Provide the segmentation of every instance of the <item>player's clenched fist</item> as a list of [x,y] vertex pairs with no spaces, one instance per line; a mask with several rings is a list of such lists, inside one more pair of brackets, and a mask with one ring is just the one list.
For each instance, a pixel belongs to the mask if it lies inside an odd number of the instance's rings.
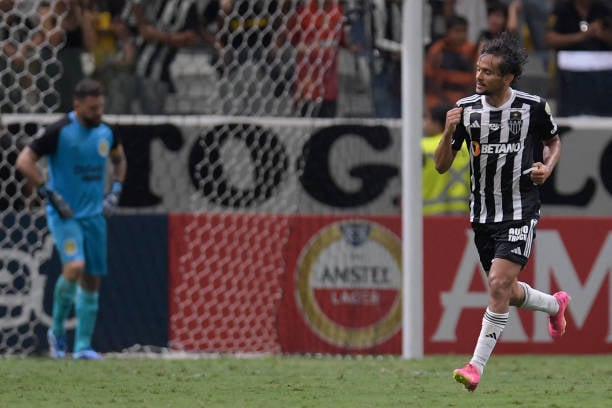
[[445,133],[448,132],[452,133],[461,120],[463,107],[457,107],[448,111],[446,115]]

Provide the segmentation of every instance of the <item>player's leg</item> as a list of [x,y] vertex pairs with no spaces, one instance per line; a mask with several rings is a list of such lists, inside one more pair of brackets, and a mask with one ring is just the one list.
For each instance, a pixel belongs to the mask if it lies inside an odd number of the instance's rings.
[[479,383],[481,376],[497,342],[500,338],[509,318],[509,303],[513,285],[522,266],[502,258],[496,258],[492,264],[491,269],[488,274],[489,292],[489,302],[481,323],[481,330],[479,334],[472,358],[467,365],[454,371],[454,379],[462,384],[470,391],[474,391]]
[[465,385],[468,390],[473,391],[478,384],[485,367],[508,321],[510,301],[513,295],[519,273],[528,260],[528,253],[518,250],[527,246],[523,243],[527,239],[526,226],[530,223],[516,222],[505,222],[497,224],[474,224],[474,239],[482,265],[487,274],[489,289],[489,297],[488,306],[484,314],[479,335],[473,355],[469,363],[464,367],[453,372],[455,380]]
[[91,345],[99,307],[99,291],[101,279],[107,272],[106,220],[101,215],[80,220],[84,236],[84,247],[86,259],[86,269],[80,280],[75,307],[77,319],[77,325],[75,335],[75,344],[73,358],[80,359],[89,359],[96,360],[101,359],[101,355],[94,351]]
[[72,307],[77,289],[77,281],[83,270],[84,266],[83,238],[78,224],[73,219],[63,220],[58,217],[48,217],[48,225],[54,239],[62,264],[62,273],[57,280],[54,289],[52,312],[52,324],[47,334],[51,356],[55,358],[63,358],[66,353],[66,334],[64,325]]
[[[483,270],[488,275],[491,268],[493,259],[495,254],[495,243],[490,234],[490,229],[487,225],[481,224],[473,224],[474,238],[474,242],[479,255]],[[467,390],[474,391],[479,383],[481,371],[471,361],[464,366],[464,367],[453,370],[453,378],[458,382],[464,385]]]
[[[572,298],[565,292],[561,291],[552,295],[545,293],[533,288],[525,282],[517,281],[513,286],[510,305],[530,310],[545,312],[549,315],[549,331],[552,337],[556,338],[562,336],[565,331],[566,322],[564,316],[566,308]],[[536,233],[537,218],[522,227],[523,234],[525,239],[517,240],[518,245],[508,256],[513,258],[517,262],[526,262],[529,256]]]
[[549,315],[549,332],[553,338],[560,338],[565,332],[566,325],[565,312],[568,305],[571,300],[571,296],[564,291],[557,292],[552,295],[545,293],[533,288],[525,282],[518,281],[514,292],[512,305],[518,307],[530,310],[545,312]]
[[491,264],[491,269],[487,275],[489,287],[489,300],[488,307],[484,315],[481,331],[471,363],[475,365],[481,374],[488,360],[508,321],[509,315],[509,307],[517,285],[518,275],[527,262],[530,254],[531,245],[537,220],[531,220],[526,222],[505,222],[497,225],[489,226],[488,234],[493,242],[494,250],[494,260]]
[[79,359],[99,359],[102,357],[93,350],[91,343],[96,323],[99,306],[99,297],[100,277],[85,273],[81,278],[77,293],[75,308],[77,317],[77,325],[75,335],[75,341],[73,357]]

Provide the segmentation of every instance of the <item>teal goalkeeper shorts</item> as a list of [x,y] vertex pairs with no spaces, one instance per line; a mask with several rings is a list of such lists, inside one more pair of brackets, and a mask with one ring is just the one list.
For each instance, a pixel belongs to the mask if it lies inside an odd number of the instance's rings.
[[103,276],[107,274],[107,232],[106,219],[105,219],[102,214],[89,217],[76,219],[72,218],[68,219],[62,219],[57,215],[48,215],[47,220],[48,226],[54,239],[56,247],[59,253],[62,264],[73,261],[81,260],[85,262],[85,272],[91,275]]

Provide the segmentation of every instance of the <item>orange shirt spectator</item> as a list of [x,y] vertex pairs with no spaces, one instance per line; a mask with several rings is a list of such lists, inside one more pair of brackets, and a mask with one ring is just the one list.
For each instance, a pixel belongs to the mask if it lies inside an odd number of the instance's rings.
[[447,27],[445,36],[432,44],[427,53],[425,61],[425,78],[426,108],[428,109],[440,103],[454,104],[457,100],[468,94],[474,93],[474,64],[477,46],[467,40],[467,30],[468,24],[466,18],[459,16],[452,16],[447,21]]

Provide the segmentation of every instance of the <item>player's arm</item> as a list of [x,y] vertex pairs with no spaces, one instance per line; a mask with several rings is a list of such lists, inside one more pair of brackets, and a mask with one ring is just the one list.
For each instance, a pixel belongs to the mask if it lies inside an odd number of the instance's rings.
[[109,192],[105,196],[103,205],[104,215],[108,217],[114,213],[118,205],[123,183],[127,172],[127,162],[125,156],[124,150],[121,144],[117,144],[110,152],[111,174],[110,173],[111,180],[111,184]]
[[27,146],[19,153],[16,163],[17,168],[26,178],[29,182],[36,190],[40,198],[49,202],[55,209],[62,218],[69,218],[73,216],[73,211],[58,193],[50,189],[46,188],[44,178],[37,164],[39,157],[31,147]]
[[123,147],[120,143],[115,148],[111,150],[110,154],[111,170],[111,179],[113,182],[116,181],[123,183],[127,172],[127,163]]
[[198,37],[198,30],[200,29],[197,8],[195,4],[192,4],[188,10],[186,22],[180,30],[176,32],[168,32],[158,29],[154,24],[146,23],[139,26],[139,31],[142,38],[148,41],[156,41],[165,44],[170,47],[186,47],[194,45],[197,41]]
[[445,173],[451,166],[454,160],[457,151],[452,146],[452,141],[453,135],[457,127],[461,120],[463,108],[457,107],[448,111],[446,115],[446,122],[442,137],[434,153],[435,168],[440,173]]
[[544,148],[542,162],[533,162],[530,178],[534,184],[539,185],[544,183],[552,173],[559,160],[561,152],[561,141],[558,132],[557,126],[552,116],[550,105],[544,100],[537,106],[535,114],[535,128],[537,133],[545,135],[543,139]]
[[561,152],[561,141],[559,136],[556,135],[551,138],[544,141],[544,152],[543,159],[544,163],[538,162],[533,163],[532,166],[533,170],[530,177],[533,183],[540,185],[544,183],[549,177],[554,169],[559,160]]
[[29,146],[25,146],[19,154],[16,161],[16,167],[21,173],[29,182],[35,189],[43,185],[45,181],[43,176],[37,164],[39,157]]

